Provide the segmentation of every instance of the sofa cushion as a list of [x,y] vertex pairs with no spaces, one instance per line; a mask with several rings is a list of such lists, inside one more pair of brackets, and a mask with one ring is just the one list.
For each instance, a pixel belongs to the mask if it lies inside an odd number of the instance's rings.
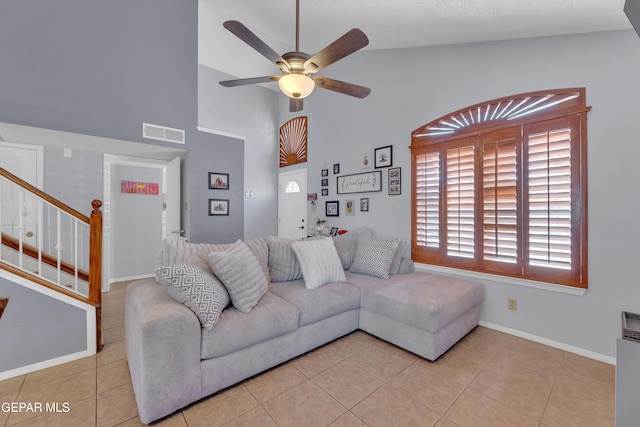
[[293,332],[298,328],[299,312],[297,308],[268,291],[249,313],[243,313],[231,306],[223,311],[217,324],[212,330],[202,330],[201,359],[207,359],[226,355],[253,345],[287,333]]
[[410,275],[396,275],[385,281],[372,278],[365,279],[349,277],[361,289],[361,307],[391,319],[434,333],[450,323],[480,303],[484,296],[484,290],[480,284],[447,276],[421,272],[416,272]]
[[[170,265],[183,262],[190,255],[196,256],[200,258],[208,264],[209,262],[208,255],[212,252],[216,252],[228,250],[233,244],[214,244],[192,243],[183,240],[169,239],[164,239],[161,243],[157,256],[157,266]],[[258,260],[266,276],[269,277],[268,256],[268,247],[265,238],[258,238],[244,241]]]
[[349,269],[350,271],[384,279],[388,279],[393,258],[397,250],[399,242],[398,240],[389,240],[370,238],[364,238],[359,240],[358,247],[356,251],[355,257]]
[[270,291],[292,304],[300,310],[300,317],[299,326],[307,325],[351,309],[356,309],[360,307],[360,291],[355,287],[347,283],[334,283],[326,284],[316,289],[307,290],[303,280],[297,280],[299,281],[270,283]]
[[269,249],[268,262],[270,273],[271,282],[280,282],[296,280],[302,278],[302,270],[293,250],[292,245],[295,240],[282,238],[274,236],[267,236],[266,241]]
[[343,268],[335,247],[331,239],[326,238],[311,240],[302,240],[293,242],[292,248],[300,265],[306,288],[309,289],[314,289],[328,283],[341,282],[345,282],[346,279]]
[[349,269],[355,256],[359,240],[366,237],[373,237],[373,233],[371,229],[367,227],[360,227],[344,234],[333,237],[333,241],[341,261],[345,270]]
[[231,301],[236,309],[242,312],[249,312],[257,304],[260,299],[268,290],[268,281],[256,258],[244,242],[238,240],[229,250],[220,252],[213,252],[209,254],[209,259],[212,269],[215,274],[222,282],[229,293]]
[[171,297],[188,307],[195,313],[203,327],[209,330],[216,324],[223,309],[229,305],[230,297],[221,282],[210,272],[192,264],[187,263],[175,264],[177,265],[159,267],[156,271],[156,279],[166,290]]

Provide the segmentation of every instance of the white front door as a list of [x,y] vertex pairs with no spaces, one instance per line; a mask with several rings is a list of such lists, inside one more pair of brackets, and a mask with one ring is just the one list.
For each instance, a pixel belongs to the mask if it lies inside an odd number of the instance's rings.
[[307,169],[302,169],[291,172],[284,172],[279,175],[279,198],[278,202],[279,210],[278,233],[280,237],[292,239],[300,239],[305,237],[313,230],[308,230],[308,224],[306,223],[307,211]]
[[[19,191],[17,187],[2,180],[2,185],[0,192],[2,199],[2,210],[0,214],[2,219],[1,231],[17,238],[22,237],[23,242],[36,246],[38,232],[40,228],[38,224],[38,200],[27,192]],[[43,184],[41,163],[42,157],[42,147],[23,144],[16,144],[0,142],[0,167],[17,176],[31,185],[41,189]]]

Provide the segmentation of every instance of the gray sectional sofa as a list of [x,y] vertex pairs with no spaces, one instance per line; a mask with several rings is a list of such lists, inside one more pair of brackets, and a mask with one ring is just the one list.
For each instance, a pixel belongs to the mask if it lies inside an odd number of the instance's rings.
[[[393,255],[388,250],[384,260],[376,256],[368,258],[373,275],[352,272],[363,269],[356,266],[363,240],[376,243],[367,230],[336,237],[333,243],[340,260],[340,272],[334,272],[345,280],[325,283],[308,290],[313,272],[305,268],[306,276],[295,268],[305,267],[299,252],[291,250],[291,242],[276,238],[257,239],[245,242],[269,280],[268,287],[249,311],[244,312],[231,305],[223,309],[211,330],[187,303],[181,303],[162,282],[153,278],[136,281],[128,286],[126,298],[126,350],[141,422],[150,423],[205,397],[356,330],[360,329],[430,360],[435,360],[477,325],[484,293],[481,285],[445,276],[413,271],[413,263],[403,256],[408,244],[397,243]],[[168,241],[163,243],[159,256],[159,265],[176,265],[194,257],[206,261],[212,252],[229,251],[232,245],[207,245]],[[332,253],[315,255],[316,265],[322,267],[322,259],[334,257]],[[244,274],[251,268],[243,267],[240,273]],[[375,270],[384,264],[382,274]]]

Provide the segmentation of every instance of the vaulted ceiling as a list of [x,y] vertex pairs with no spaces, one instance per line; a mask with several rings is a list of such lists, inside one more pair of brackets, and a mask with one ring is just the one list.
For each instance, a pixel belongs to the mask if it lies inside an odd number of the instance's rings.
[[[525,38],[627,29],[633,28],[623,11],[625,0],[392,0],[300,0],[300,50],[312,54],[318,51],[352,28],[361,28],[371,41],[365,50],[389,49]],[[239,20],[279,54],[295,50],[295,0],[199,0],[199,63],[240,78],[270,75],[278,72],[274,65],[221,26],[225,20]]]

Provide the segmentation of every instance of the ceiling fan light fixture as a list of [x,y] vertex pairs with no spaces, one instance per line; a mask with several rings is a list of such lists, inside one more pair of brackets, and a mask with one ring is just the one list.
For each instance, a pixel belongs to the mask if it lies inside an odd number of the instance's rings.
[[311,94],[315,87],[315,82],[309,76],[302,74],[297,74],[293,73],[291,74],[287,74],[281,77],[278,81],[279,86],[282,92],[289,97],[299,99],[304,98]]

